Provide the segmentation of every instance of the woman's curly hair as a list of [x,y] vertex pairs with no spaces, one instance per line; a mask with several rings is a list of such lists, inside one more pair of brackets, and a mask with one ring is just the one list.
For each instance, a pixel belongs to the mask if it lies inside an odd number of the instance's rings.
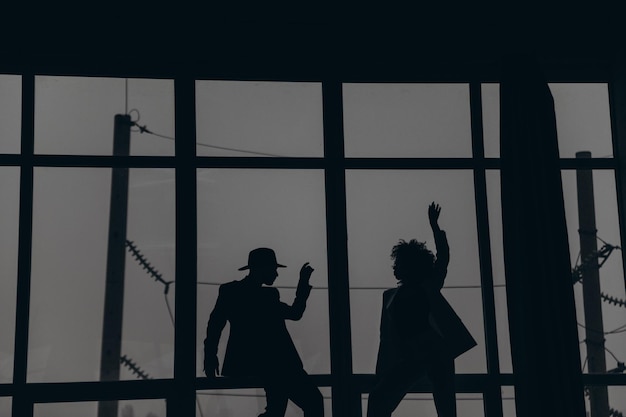
[[413,238],[408,242],[402,239],[392,248],[391,257],[395,264],[401,263],[406,265],[410,265],[412,271],[424,278],[428,277],[432,271],[435,260],[435,256],[426,246],[425,242],[419,242]]

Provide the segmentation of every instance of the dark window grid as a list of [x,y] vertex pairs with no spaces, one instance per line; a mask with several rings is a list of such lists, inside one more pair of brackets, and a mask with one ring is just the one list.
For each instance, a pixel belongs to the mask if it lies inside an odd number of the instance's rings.
[[[482,297],[487,369],[488,378],[483,397],[484,403],[485,417],[493,417],[502,416],[502,391],[501,387],[497,337],[495,299],[493,288],[493,280],[487,199],[486,174],[484,164],[480,164],[481,166],[474,169],[474,186],[477,223],[477,230]],[[472,148],[472,153],[475,160],[484,161],[484,149],[482,117],[482,100],[480,83],[470,83],[470,105]]]
[[25,389],[27,373],[28,331],[30,293],[32,232],[33,200],[33,164],[32,157],[34,149],[34,103],[35,87],[34,74],[22,74],[22,113],[21,146],[20,189],[18,263],[16,315],[13,380],[14,396],[12,404],[12,415],[15,417],[19,416],[32,417],[32,405]]
[[[67,167],[112,168],[116,167],[139,168],[177,168],[177,158],[170,156],[100,156],[78,155],[14,155],[0,154],[0,166]],[[467,170],[500,169],[500,158],[368,158],[344,158],[339,166],[346,170],[373,170],[427,170],[436,169],[447,170],[462,169]],[[302,169],[326,169],[337,165],[335,161],[322,157],[294,157],[286,158],[264,157],[208,157],[198,156],[191,160],[190,165],[197,168]],[[561,158],[559,162],[561,169],[617,169],[621,161],[613,158],[593,158],[587,159]]]
[[[127,56],[122,63],[117,59],[111,60],[104,56],[78,56],[58,57],[42,56],[32,56],[19,60],[7,60],[0,65],[0,73],[22,75],[32,71],[38,75],[63,76],[174,79],[182,73],[191,75],[199,80],[274,81],[294,81],[321,82],[328,72],[327,55],[295,62],[292,57],[283,56],[270,60],[260,68],[251,66],[246,62],[229,59],[213,59],[206,61],[199,60],[193,63],[193,70],[190,70],[191,63],[177,60],[160,60],[157,65],[151,60],[145,60],[143,56]],[[468,82],[469,78],[478,82],[491,83],[500,81],[500,64],[498,58],[478,62],[444,60],[424,62],[419,68],[412,66],[401,68],[392,65],[385,68],[375,65],[369,66],[362,62],[358,68],[350,68],[350,71],[335,71],[341,78],[341,82],[398,83],[411,83],[426,82],[431,83]],[[549,82],[588,83],[607,83],[611,77],[611,62],[587,59],[574,62],[561,60],[542,60],[542,67]]]
[[173,399],[171,396],[167,403],[167,415],[195,416],[196,402],[195,386],[196,362],[197,278],[197,187],[196,169],[193,164],[196,154],[195,81],[191,76],[186,75],[175,78],[175,137],[179,139],[175,143],[176,165],[175,169],[176,203],[175,215],[176,219],[176,273],[175,318],[174,375],[175,389]]
[[[55,383],[28,383],[28,389],[32,403],[67,402],[79,402],[118,399],[122,400],[141,399],[153,399],[166,398],[175,387],[173,379],[156,379],[152,380]],[[219,379],[212,381],[205,378],[198,378],[196,388],[200,390],[215,389],[255,388],[259,386],[258,380],[252,378],[230,379]],[[491,383],[487,374],[458,374],[456,380],[458,393],[485,393]],[[605,385],[610,386],[626,386],[626,380],[621,374],[583,374],[583,382],[585,386]],[[358,374],[353,377],[353,381],[360,392],[368,392],[374,379],[374,375],[366,374]],[[317,386],[323,387],[332,385],[332,377],[328,375],[311,375]],[[410,392],[417,393],[430,393],[430,384],[423,380],[414,385]],[[514,375],[504,373],[501,377],[501,386],[514,386]],[[14,393],[11,384],[3,384],[0,389],[3,396],[9,396]]]
[[[189,186],[189,178],[195,180],[195,168],[201,167],[264,168],[319,168],[331,173],[329,183],[344,176],[346,169],[474,169],[477,192],[476,197],[479,216],[484,216],[484,198],[482,188],[485,168],[499,168],[498,158],[482,158],[482,136],[476,126],[476,98],[472,104],[473,140],[474,158],[343,158],[343,143],[338,147],[337,135],[324,134],[334,138],[334,156],[327,151],[324,158],[251,158],[195,157],[195,140],[177,141],[177,157],[101,157],[57,155],[33,155],[34,135],[34,75],[23,74],[22,151],[20,155],[0,155],[2,165],[19,165],[21,170],[20,246],[18,265],[18,308],[16,332],[16,352],[24,352],[15,356],[14,385],[6,384],[1,392],[12,393],[16,396],[14,409],[32,409],[33,398],[24,402],[24,392],[36,393],[40,386],[47,390],[63,384],[26,384],[26,358],[28,311],[30,279],[30,242],[32,238],[32,170],[34,166],[59,166],[112,167],[116,166],[141,167],[175,167],[178,175],[183,167],[187,167],[187,181],[180,179],[177,205],[190,207],[189,200],[195,201],[195,189]],[[590,168],[617,168],[614,159],[594,159],[583,161],[572,159],[561,159],[561,165],[563,169]],[[179,114],[196,114],[192,111],[183,112],[181,108],[193,106],[193,93],[187,80],[187,100],[178,98],[176,105],[177,113],[177,126],[195,126],[195,117],[188,117],[187,124],[179,122]],[[469,390],[461,388],[460,392],[488,392],[493,383],[485,385],[471,375],[458,375],[462,385],[469,384]],[[624,384],[624,380],[618,376],[602,376],[598,382],[590,381],[588,383],[601,383]],[[485,282],[485,265],[490,263],[486,250],[481,248],[481,279]],[[179,236],[177,240],[182,252],[195,259],[195,253],[189,254],[188,249],[193,247]],[[75,390],[68,391],[68,398],[76,400],[92,398]],[[187,235],[192,234],[195,242],[195,225],[182,224],[180,228]],[[345,225],[345,179],[343,192],[330,193],[332,198],[343,200]],[[195,132],[182,128],[176,132],[178,137],[187,136],[195,137]],[[367,383],[368,377],[355,375],[353,379]],[[507,385],[508,375],[500,375],[500,383]],[[137,394],[143,389],[130,386],[130,392]],[[195,385],[204,386],[207,380],[199,379]],[[123,398],[145,398],[145,396],[124,395]],[[189,379],[175,374],[174,381]],[[185,338],[179,337],[176,343],[185,345]],[[77,383],[76,387],[87,387],[91,383]],[[110,383],[114,386],[123,385],[126,381]],[[487,231],[484,226],[479,226],[479,233]],[[191,291],[195,293],[195,286],[188,285]],[[188,267],[181,267],[182,272],[188,272]],[[325,130],[329,123],[325,115]],[[325,144],[333,146],[332,141],[327,140]],[[64,397],[60,392],[56,401]],[[58,391],[51,389],[52,397]],[[320,379],[320,385],[328,384]],[[329,208],[330,213],[338,212]],[[340,125],[335,121],[335,129]],[[336,269],[344,269],[343,264]],[[181,216],[177,210],[177,219]],[[487,326],[490,320],[485,318]],[[478,219],[481,225],[486,224]]]
[[[174,386],[174,379],[157,379],[153,380],[88,382],[56,383],[28,383],[29,392],[33,403],[92,401],[116,399],[124,400],[139,399],[154,399],[165,398],[171,393]],[[255,388],[259,386],[258,381],[253,378],[235,380],[229,379],[219,379],[212,381],[205,378],[198,378],[197,389],[203,390],[216,389]],[[490,382],[487,374],[459,374],[457,378],[457,393],[484,393]],[[626,379],[619,374],[583,374],[583,384],[591,386],[599,385],[618,386],[626,386]],[[367,392],[375,376],[367,374],[357,374],[353,379],[358,390],[362,392]],[[331,375],[311,375],[318,386],[331,386]],[[430,389],[429,382],[421,381],[414,385],[410,392],[419,393],[428,393]],[[512,374],[503,374],[501,380],[501,386],[513,386],[514,378]],[[10,396],[14,391],[9,384],[3,384],[0,388],[3,396]]]
[[[620,234],[622,243],[626,237],[626,130],[626,64],[620,62],[609,84],[609,105],[613,151],[617,164],[621,169],[615,171],[615,180],[617,191]],[[622,260],[623,270],[626,271],[626,253],[622,252]],[[624,277],[624,283],[626,287],[626,277]]]

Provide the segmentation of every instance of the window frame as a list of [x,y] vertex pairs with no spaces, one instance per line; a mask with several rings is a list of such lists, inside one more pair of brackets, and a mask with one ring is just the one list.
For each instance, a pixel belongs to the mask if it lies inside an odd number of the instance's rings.
[[[75,60],[63,65],[53,62],[38,62],[0,68],[0,73],[13,73],[22,76],[21,153],[0,155],[0,165],[20,167],[20,195],[15,352],[12,384],[0,384],[0,396],[12,396],[13,416],[32,417],[34,403],[45,402],[121,399],[167,398],[169,415],[195,415],[195,392],[200,389],[245,387],[241,382],[197,378],[195,353],[197,316],[196,307],[197,238],[196,173],[198,168],[244,168],[319,169],[325,172],[326,214],[329,288],[331,374],[312,376],[318,385],[332,387],[333,415],[360,415],[361,406],[360,395],[371,387],[373,376],[352,373],[347,243],[345,173],[347,169],[469,169],[473,170],[477,221],[487,365],[487,374],[466,375],[457,374],[457,392],[483,393],[485,417],[502,416],[502,386],[513,386],[514,375],[501,373],[499,366],[485,174],[487,169],[499,170],[499,158],[485,158],[482,128],[481,82],[499,82],[497,65],[430,66],[410,76],[390,69],[386,71],[364,70],[358,74],[341,74],[340,70],[313,74],[308,70],[284,70],[278,66],[269,70],[212,68],[205,64],[191,70],[183,65],[167,63],[155,68],[148,65],[114,63],[103,67],[94,62]],[[176,319],[174,369],[174,378],[148,381],[53,383],[28,383],[27,378],[33,202],[33,168],[44,167],[83,167],[174,168],[176,180]],[[175,79],[175,156],[128,156],[38,155],[34,153],[35,97],[35,79],[36,75],[130,77]],[[323,157],[305,158],[199,157],[196,153],[195,81],[200,79],[320,82],[322,86],[324,149]],[[350,82],[440,82],[469,84],[472,149],[470,158],[346,158],[344,154],[342,84]],[[626,86],[624,67],[612,74],[607,66],[591,65],[587,67],[557,63],[544,68],[549,82],[608,82],[614,153],[612,158],[582,160],[561,158],[561,169],[609,169],[615,171],[621,238],[626,237]],[[583,375],[584,385],[626,385],[626,374]],[[415,386],[414,392],[427,392],[429,388],[426,383]],[[622,254],[622,260],[626,268],[626,255]]]

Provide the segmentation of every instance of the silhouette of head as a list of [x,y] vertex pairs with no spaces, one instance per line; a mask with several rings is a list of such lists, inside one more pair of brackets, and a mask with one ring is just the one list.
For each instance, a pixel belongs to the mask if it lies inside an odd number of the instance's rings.
[[413,239],[408,242],[401,240],[392,249],[391,258],[394,262],[393,267],[395,277],[400,281],[407,283],[410,282],[418,282],[427,279],[431,276],[433,266],[435,258],[434,254],[426,247],[425,243]]
[[275,252],[269,248],[258,248],[249,252],[248,261],[247,265],[237,269],[241,271],[246,270],[250,270],[250,275],[259,276],[262,278],[262,282],[270,286],[278,275],[277,268],[283,268],[287,266],[277,263]]

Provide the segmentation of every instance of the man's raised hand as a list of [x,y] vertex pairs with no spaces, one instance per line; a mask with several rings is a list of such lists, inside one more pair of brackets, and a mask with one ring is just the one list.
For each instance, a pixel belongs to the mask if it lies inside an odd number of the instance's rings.
[[300,284],[307,285],[309,285],[309,281],[312,273],[314,270],[309,264],[307,261],[302,267],[300,271]]

